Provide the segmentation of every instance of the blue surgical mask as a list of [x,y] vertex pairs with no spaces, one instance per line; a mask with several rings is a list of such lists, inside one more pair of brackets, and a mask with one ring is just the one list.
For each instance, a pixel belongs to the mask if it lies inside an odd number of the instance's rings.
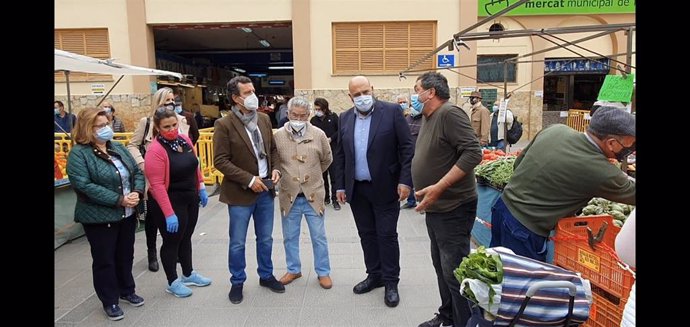
[[60,113],[60,110],[57,108],[54,108],[54,112],[56,116],[57,115]]
[[177,114],[181,114],[182,112],[182,107],[180,105],[176,105],[175,107],[175,111]]
[[371,95],[361,95],[359,96],[354,98],[353,101],[354,99],[355,108],[360,111],[365,113],[370,111],[373,107],[373,96]]
[[411,94],[411,105],[410,112],[413,116],[418,114],[422,112],[423,108],[423,103],[419,102],[419,97],[417,94],[413,94],[412,96]]
[[110,114],[111,112],[111,108],[109,107],[105,107],[103,108],[106,114]]
[[401,110],[405,110],[408,109],[408,103],[404,102],[405,103],[401,103],[399,104],[401,108]]
[[107,125],[103,127],[96,131],[96,136],[98,140],[102,142],[106,142],[112,140],[114,133],[112,129],[109,125]]

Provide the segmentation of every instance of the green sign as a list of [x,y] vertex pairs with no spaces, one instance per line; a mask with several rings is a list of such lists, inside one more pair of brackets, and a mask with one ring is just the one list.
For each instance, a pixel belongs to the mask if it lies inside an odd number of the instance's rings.
[[607,75],[598,95],[597,100],[621,102],[630,102],[632,97],[633,89],[634,74],[628,74],[627,78],[620,75]]
[[[636,0],[530,0],[505,14],[505,16],[547,15],[595,14],[612,14],[635,13],[635,4]],[[483,17],[493,15],[515,3],[517,1],[499,0],[478,0],[478,16]]]

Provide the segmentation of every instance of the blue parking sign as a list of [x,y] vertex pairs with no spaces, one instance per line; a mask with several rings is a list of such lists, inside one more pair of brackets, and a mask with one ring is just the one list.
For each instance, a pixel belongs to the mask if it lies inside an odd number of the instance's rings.
[[451,67],[455,66],[454,61],[454,55],[452,54],[438,54],[437,57],[437,67]]

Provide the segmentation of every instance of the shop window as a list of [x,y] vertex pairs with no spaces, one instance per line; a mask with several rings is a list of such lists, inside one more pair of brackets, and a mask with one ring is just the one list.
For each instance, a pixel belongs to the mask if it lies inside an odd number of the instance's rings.
[[[479,83],[504,82],[504,67],[503,62],[508,59],[516,57],[516,54],[510,54],[506,55],[477,55],[477,61],[478,65],[477,70],[477,80]],[[508,71],[507,82],[516,82],[516,62],[508,62]]]
[[[109,59],[111,56],[109,46],[108,30],[104,28],[98,29],[56,29],[54,36],[54,46],[57,49],[101,59]],[[112,81],[112,76],[110,75],[75,72],[70,72],[70,81]],[[55,82],[65,82],[65,74],[61,71],[55,73]]]
[[[416,22],[397,22],[333,23],[332,27],[333,43],[333,65],[332,70],[334,74],[385,73],[396,74],[408,67],[436,48],[436,22],[414,21]],[[432,56],[413,69],[434,69]]]

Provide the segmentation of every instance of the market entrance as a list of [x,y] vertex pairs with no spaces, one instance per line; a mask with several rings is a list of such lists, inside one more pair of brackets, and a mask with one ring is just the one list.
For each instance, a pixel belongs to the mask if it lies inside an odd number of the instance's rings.
[[186,78],[180,83],[172,83],[158,82],[166,86],[175,86],[185,93],[183,107],[204,116],[204,127],[212,126],[213,121],[221,116],[221,112],[228,109],[225,88],[228,81],[235,76],[242,75],[252,79],[260,105],[260,110],[272,116],[286,96],[292,96],[294,92],[294,84],[292,30],[291,22],[258,23],[177,24],[153,26],[157,67],[182,73]]
[[544,74],[550,73],[544,77],[544,111],[566,111],[570,109],[589,109],[597,99],[597,96],[606,75],[609,71],[609,59],[605,58],[592,59],[578,58],[563,59],[547,58],[544,63]]

